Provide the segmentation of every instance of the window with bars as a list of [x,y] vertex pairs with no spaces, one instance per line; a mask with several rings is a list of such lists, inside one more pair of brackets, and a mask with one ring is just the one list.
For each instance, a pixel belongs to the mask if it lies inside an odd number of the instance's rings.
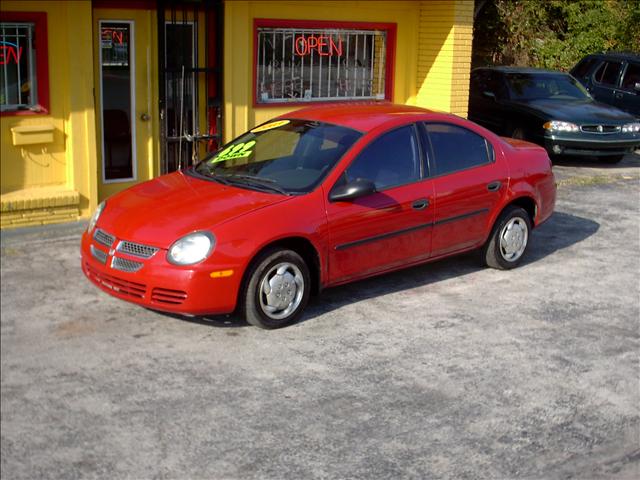
[[2,12],[0,16],[0,112],[48,113],[48,84],[46,30],[46,14],[31,12]]
[[262,25],[257,21],[256,33],[255,104],[315,102],[322,101],[375,100],[390,99],[390,51],[393,47],[389,29],[365,26],[361,27],[327,26],[316,28],[307,25],[303,27]]

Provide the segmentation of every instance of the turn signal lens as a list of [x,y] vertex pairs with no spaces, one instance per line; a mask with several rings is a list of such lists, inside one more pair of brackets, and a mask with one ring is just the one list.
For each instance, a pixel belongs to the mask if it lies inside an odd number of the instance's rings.
[[576,124],[568,122],[552,120],[543,124],[543,129],[553,132],[578,132],[579,128]]

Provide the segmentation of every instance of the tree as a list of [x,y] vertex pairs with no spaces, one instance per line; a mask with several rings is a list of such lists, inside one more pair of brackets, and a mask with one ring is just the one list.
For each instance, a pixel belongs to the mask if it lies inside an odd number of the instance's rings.
[[550,0],[543,2],[536,0],[479,0],[476,5],[474,26],[473,65],[505,65],[528,66],[562,70],[569,70],[583,55],[601,51],[640,51],[640,3],[636,0]]

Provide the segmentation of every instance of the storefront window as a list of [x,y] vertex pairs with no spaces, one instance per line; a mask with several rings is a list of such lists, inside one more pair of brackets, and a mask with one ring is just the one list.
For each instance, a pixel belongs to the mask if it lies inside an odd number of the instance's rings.
[[357,24],[343,25],[330,25],[325,21],[321,26],[309,25],[265,25],[256,21],[256,55],[255,86],[256,104],[350,100],[377,100],[390,99],[391,61],[395,30],[392,24],[376,25]]
[[48,108],[48,86],[46,62],[46,14],[32,13],[3,12],[0,18],[0,112],[32,112],[45,113]]

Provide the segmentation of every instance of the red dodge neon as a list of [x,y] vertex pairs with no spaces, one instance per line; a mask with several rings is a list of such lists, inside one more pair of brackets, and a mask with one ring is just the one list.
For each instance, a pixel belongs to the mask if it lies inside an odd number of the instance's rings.
[[347,104],[301,109],[250,130],[192,168],[142,183],[118,194],[99,205],[82,239],[82,269],[89,279],[108,294],[154,309],[190,315],[219,314],[237,311],[252,325],[274,329],[298,320],[311,294],[332,286],[479,248],[487,266],[505,270],[519,265],[527,248],[532,228],[551,217],[557,190],[546,150],[526,142],[502,138],[467,120],[410,106],[383,104],[356,105]]

